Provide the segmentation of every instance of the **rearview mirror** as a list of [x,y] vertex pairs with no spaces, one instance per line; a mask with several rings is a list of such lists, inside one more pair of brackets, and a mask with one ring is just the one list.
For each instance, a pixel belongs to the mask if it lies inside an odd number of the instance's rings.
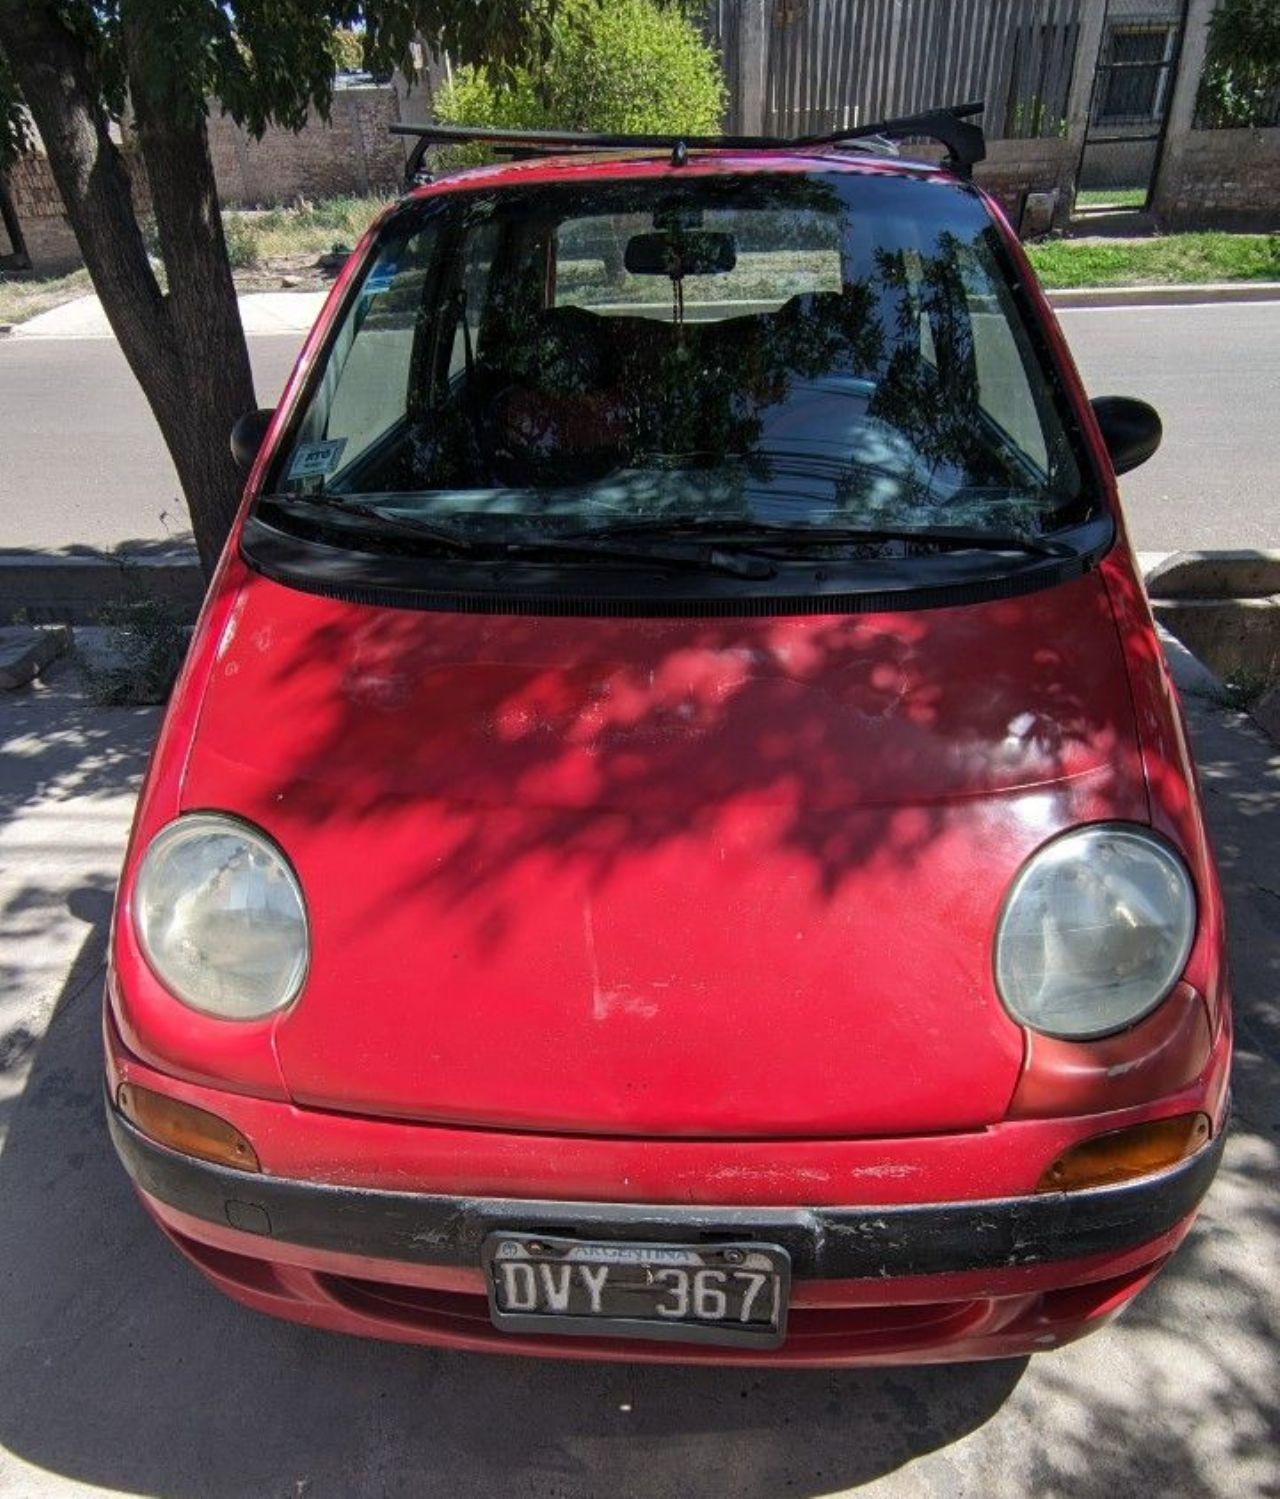
[[274,409],[259,409],[246,412],[238,419],[231,430],[230,439],[231,452],[236,463],[246,474],[251,470],[258,455],[270,424],[274,416]]
[[732,271],[736,264],[736,244],[732,235],[693,230],[676,233],[658,232],[633,236],[627,243],[624,260],[626,271],[636,275],[666,276],[677,280],[686,276],[723,274]]
[[1116,474],[1123,474],[1145,463],[1159,448],[1163,436],[1162,422],[1156,410],[1145,401],[1124,397],[1098,397],[1091,402]]

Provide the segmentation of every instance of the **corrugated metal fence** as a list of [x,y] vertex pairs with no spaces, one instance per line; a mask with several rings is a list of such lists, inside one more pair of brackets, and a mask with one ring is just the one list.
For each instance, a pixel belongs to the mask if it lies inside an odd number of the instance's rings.
[[[984,123],[989,138],[1052,136],[1065,133],[1069,94],[1076,61],[1082,0],[763,0],[764,18],[753,34],[765,45],[763,127],[769,133],[788,135],[838,128],[919,111],[935,105],[981,99],[988,103]],[[731,89],[729,129],[742,129],[743,42],[748,8],[760,9],[762,0],[711,0],[706,29],[721,48]]]

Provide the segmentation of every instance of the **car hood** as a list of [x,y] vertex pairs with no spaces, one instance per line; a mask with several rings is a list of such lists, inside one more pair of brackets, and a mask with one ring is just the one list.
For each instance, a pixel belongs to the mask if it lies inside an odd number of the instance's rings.
[[878,1134],[978,1128],[1003,1116],[1023,1062],[1024,1038],[994,994],[990,946],[1001,900],[1018,865],[1047,837],[1081,819],[1148,815],[1125,669],[1102,581],[1090,576],[1018,599],[898,614],[717,619],[583,619],[381,609],[313,597],[254,576],[241,590],[218,648],[183,784],[184,808],[225,807],[267,828],[295,864],[309,904],[314,947],[305,989],[274,1030],[282,1076],[298,1104],[379,1115],[524,1129],[695,1136]]

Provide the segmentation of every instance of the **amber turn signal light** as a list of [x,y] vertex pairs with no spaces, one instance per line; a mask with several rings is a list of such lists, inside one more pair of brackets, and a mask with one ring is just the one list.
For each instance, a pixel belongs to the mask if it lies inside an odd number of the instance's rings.
[[230,1123],[207,1111],[131,1083],[120,1085],[117,1094],[117,1106],[126,1118],[151,1139],[181,1153],[245,1171],[259,1172],[260,1166],[255,1150],[248,1140]]
[[1199,1150],[1211,1137],[1211,1123],[1208,1116],[1200,1112],[1146,1122],[1100,1134],[1076,1144],[1057,1158],[1043,1174],[1036,1189],[1040,1193],[1072,1191],[1122,1182],[1166,1169]]

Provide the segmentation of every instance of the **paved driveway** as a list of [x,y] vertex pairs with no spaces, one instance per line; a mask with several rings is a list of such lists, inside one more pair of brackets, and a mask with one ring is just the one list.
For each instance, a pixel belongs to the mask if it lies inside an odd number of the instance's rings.
[[457,1355],[349,1340],[263,1320],[221,1299],[167,1247],[135,1201],[109,1149],[100,1116],[98,1006],[110,891],[154,714],[85,708],[65,675],[49,689],[0,701],[0,1495],[33,1499],[115,1491],[190,1499],[347,1499],[380,1496],[451,1499],[814,1499],[861,1489],[874,1496],[1061,1496],[1065,1499],[1280,1494],[1279,1272],[1276,1179],[1280,1086],[1280,891],[1272,862],[1280,839],[1280,761],[1254,730],[1220,709],[1193,703],[1195,734],[1230,905],[1241,1018],[1235,1129],[1206,1213],[1172,1267],[1115,1326],[1072,1348],[1028,1362],[940,1369],[792,1374],[576,1365]]

